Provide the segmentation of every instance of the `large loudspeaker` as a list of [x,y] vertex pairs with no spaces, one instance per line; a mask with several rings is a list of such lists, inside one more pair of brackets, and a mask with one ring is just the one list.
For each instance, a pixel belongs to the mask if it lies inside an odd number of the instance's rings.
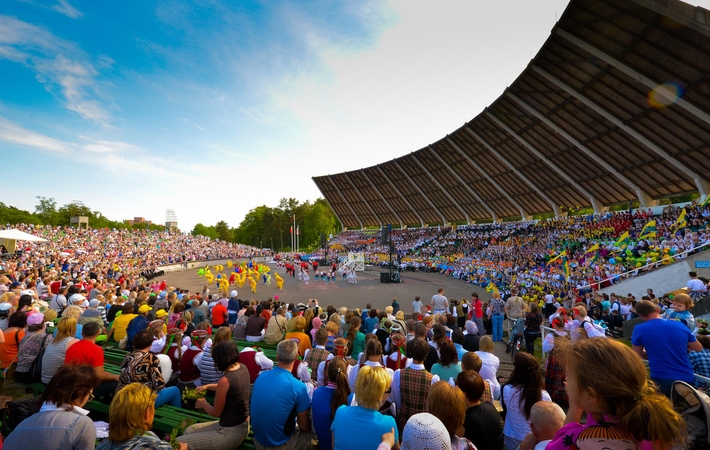
[[380,275],[380,282],[383,283],[390,283],[391,281],[389,272],[381,272]]
[[320,244],[322,248],[325,248],[326,246],[326,235],[323,233],[321,233],[320,238]]
[[382,228],[381,237],[381,244],[384,245],[389,245],[390,234],[392,229],[392,225],[391,224],[387,224]]

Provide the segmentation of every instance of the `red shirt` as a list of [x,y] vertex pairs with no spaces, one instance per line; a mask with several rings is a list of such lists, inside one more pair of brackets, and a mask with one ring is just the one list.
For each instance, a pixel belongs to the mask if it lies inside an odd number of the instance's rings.
[[88,364],[94,367],[104,366],[104,354],[102,348],[98,346],[94,343],[83,339],[70,346],[66,351],[65,364]]
[[228,316],[227,308],[220,303],[219,303],[213,307],[212,314],[212,322],[213,326],[220,326],[224,324],[227,320]]

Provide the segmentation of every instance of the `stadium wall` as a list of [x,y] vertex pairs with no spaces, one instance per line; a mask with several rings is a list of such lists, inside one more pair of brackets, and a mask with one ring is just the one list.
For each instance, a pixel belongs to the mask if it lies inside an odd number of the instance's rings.
[[686,286],[689,271],[696,271],[700,277],[710,278],[710,268],[696,268],[695,261],[710,261],[710,249],[699,253],[694,254],[687,258],[648,273],[641,275],[635,277],[602,289],[598,292],[609,294],[615,292],[616,294],[626,296],[629,292],[636,296],[637,300],[646,293],[646,289],[651,288],[656,296],[660,297],[662,295],[679,289]]

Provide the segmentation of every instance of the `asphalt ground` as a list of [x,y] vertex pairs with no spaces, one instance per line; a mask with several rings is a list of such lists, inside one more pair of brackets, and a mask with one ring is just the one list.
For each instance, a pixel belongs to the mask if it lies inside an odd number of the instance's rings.
[[[238,290],[238,298],[245,300],[255,299],[260,301],[278,296],[280,302],[295,303],[306,303],[311,298],[316,298],[321,308],[331,304],[338,308],[344,306],[350,309],[359,308],[363,309],[369,302],[374,308],[381,309],[391,305],[393,298],[397,298],[401,308],[408,316],[412,311],[412,303],[416,296],[420,296],[423,303],[428,304],[439,287],[444,288],[444,295],[450,299],[470,299],[472,293],[476,291],[483,302],[488,301],[492,296],[482,288],[440,273],[418,272],[401,272],[401,283],[380,283],[380,273],[385,271],[377,267],[367,266],[365,271],[357,272],[357,284],[351,284],[339,277],[336,282],[315,281],[311,270],[309,285],[295,277],[287,276],[284,269],[277,269],[276,264],[268,264],[272,275],[271,286],[259,280],[256,293],[252,293],[247,282],[240,290],[233,284],[228,290]],[[197,268],[188,271],[175,272],[162,277],[170,286],[189,289],[191,293],[202,292],[207,280],[198,276]],[[273,275],[274,271],[284,278],[283,290],[278,291]],[[211,293],[219,292],[216,282],[209,287]],[[229,270],[225,267],[225,273],[229,276]]]

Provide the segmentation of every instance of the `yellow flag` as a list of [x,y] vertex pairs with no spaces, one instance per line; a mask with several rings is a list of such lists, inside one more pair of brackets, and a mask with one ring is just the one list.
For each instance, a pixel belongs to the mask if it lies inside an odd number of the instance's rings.
[[685,227],[687,223],[685,217],[686,213],[686,209],[684,208],[676,221],[672,226],[671,228],[676,229],[684,228]]
[[550,264],[558,259],[567,255],[566,251],[562,251],[562,252],[550,260],[548,261],[547,265],[551,265]]
[[585,255],[589,253],[591,253],[599,249],[599,244],[596,244],[592,246],[586,251],[585,251],[583,255]]

